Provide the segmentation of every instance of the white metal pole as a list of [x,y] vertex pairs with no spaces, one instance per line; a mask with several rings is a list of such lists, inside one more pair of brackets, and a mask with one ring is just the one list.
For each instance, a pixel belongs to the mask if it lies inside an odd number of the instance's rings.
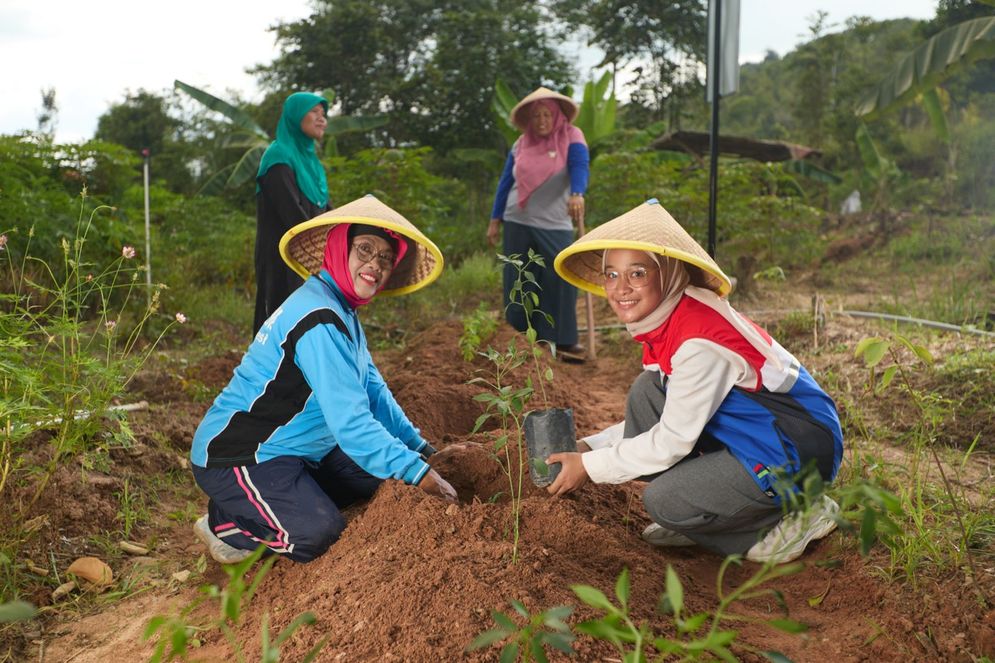
[[147,299],[150,305],[152,294],[150,232],[150,195],[149,170],[150,152],[148,148],[142,150],[144,157],[143,177],[144,181],[144,201],[145,223],[145,239],[146,273]]

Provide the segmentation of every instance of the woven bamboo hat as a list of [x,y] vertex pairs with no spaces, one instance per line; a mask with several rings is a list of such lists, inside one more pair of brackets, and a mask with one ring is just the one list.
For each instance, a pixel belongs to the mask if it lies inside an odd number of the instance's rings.
[[529,106],[534,102],[541,99],[552,99],[558,102],[567,120],[572,123],[579,113],[579,105],[571,98],[544,87],[539,87],[516,104],[509,114],[509,118],[512,124],[522,131],[526,131],[530,123]]
[[444,261],[439,248],[407,219],[372,195],[368,195],[295,226],[286,232],[280,242],[280,253],[286,263],[296,272],[304,278],[319,272],[323,262],[328,232],[334,225],[357,223],[380,227],[391,230],[405,237],[408,241],[408,250],[379,293],[386,296],[410,293],[426,286],[436,279],[442,272]]
[[706,252],[654,198],[587,233],[558,254],[554,262],[555,271],[565,280],[579,288],[601,296],[606,296],[602,276],[603,254],[606,249],[631,249],[650,252],[679,259],[684,262],[690,277],[690,284],[712,290],[721,296],[728,294],[732,286],[729,278]]

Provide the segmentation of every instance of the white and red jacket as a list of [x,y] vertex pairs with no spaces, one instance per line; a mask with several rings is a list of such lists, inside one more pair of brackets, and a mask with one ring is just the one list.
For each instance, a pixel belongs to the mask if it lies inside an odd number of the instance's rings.
[[581,456],[587,473],[594,482],[619,483],[666,470],[690,454],[703,435],[723,444],[745,466],[763,490],[773,496],[776,471],[791,475],[811,460],[827,482],[836,476],[842,456],[842,432],[834,403],[796,359],[759,327],[709,291],[689,286],[669,317],[657,329],[633,337],[642,344],[644,369],[660,372],[665,378],[666,399],[660,423],[632,438],[623,438],[623,422],[585,440],[593,450]]

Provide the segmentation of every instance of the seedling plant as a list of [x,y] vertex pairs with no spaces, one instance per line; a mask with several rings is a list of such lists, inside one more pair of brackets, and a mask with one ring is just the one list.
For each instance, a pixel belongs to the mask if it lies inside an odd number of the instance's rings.
[[[515,270],[516,277],[511,288],[509,306],[521,306],[525,313],[527,348],[519,348],[516,337],[511,339],[506,350],[502,353],[490,346],[482,353],[493,365],[491,376],[474,378],[468,382],[485,385],[488,390],[474,397],[476,401],[485,403],[485,412],[477,418],[473,432],[477,432],[491,417],[498,417],[501,432],[495,438],[492,450],[508,480],[510,498],[513,548],[512,561],[517,563],[520,534],[521,503],[524,477],[527,472],[527,455],[523,442],[523,422],[528,413],[527,408],[538,387],[544,406],[549,406],[544,384],[553,380],[552,368],[540,364],[543,351],[531,321],[534,314],[544,315],[552,324],[552,318],[538,309],[539,299],[535,290],[525,288],[530,283],[539,288],[533,273],[528,268],[533,265],[544,266],[543,257],[530,250],[526,260],[522,260],[519,255],[498,256],[501,263]],[[532,366],[523,382],[516,382],[513,371],[530,362]]]

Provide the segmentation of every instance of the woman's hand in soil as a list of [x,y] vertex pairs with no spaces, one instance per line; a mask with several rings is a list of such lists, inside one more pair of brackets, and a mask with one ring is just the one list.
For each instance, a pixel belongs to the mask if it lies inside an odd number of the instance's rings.
[[546,460],[546,464],[561,463],[560,471],[553,483],[547,488],[548,492],[556,496],[561,496],[577,490],[588,481],[589,477],[583,464],[580,453],[567,452],[551,454]]
[[446,500],[454,503],[458,502],[458,497],[454,488],[433,469],[430,469],[418,484],[418,487],[430,494],[441,497]]

